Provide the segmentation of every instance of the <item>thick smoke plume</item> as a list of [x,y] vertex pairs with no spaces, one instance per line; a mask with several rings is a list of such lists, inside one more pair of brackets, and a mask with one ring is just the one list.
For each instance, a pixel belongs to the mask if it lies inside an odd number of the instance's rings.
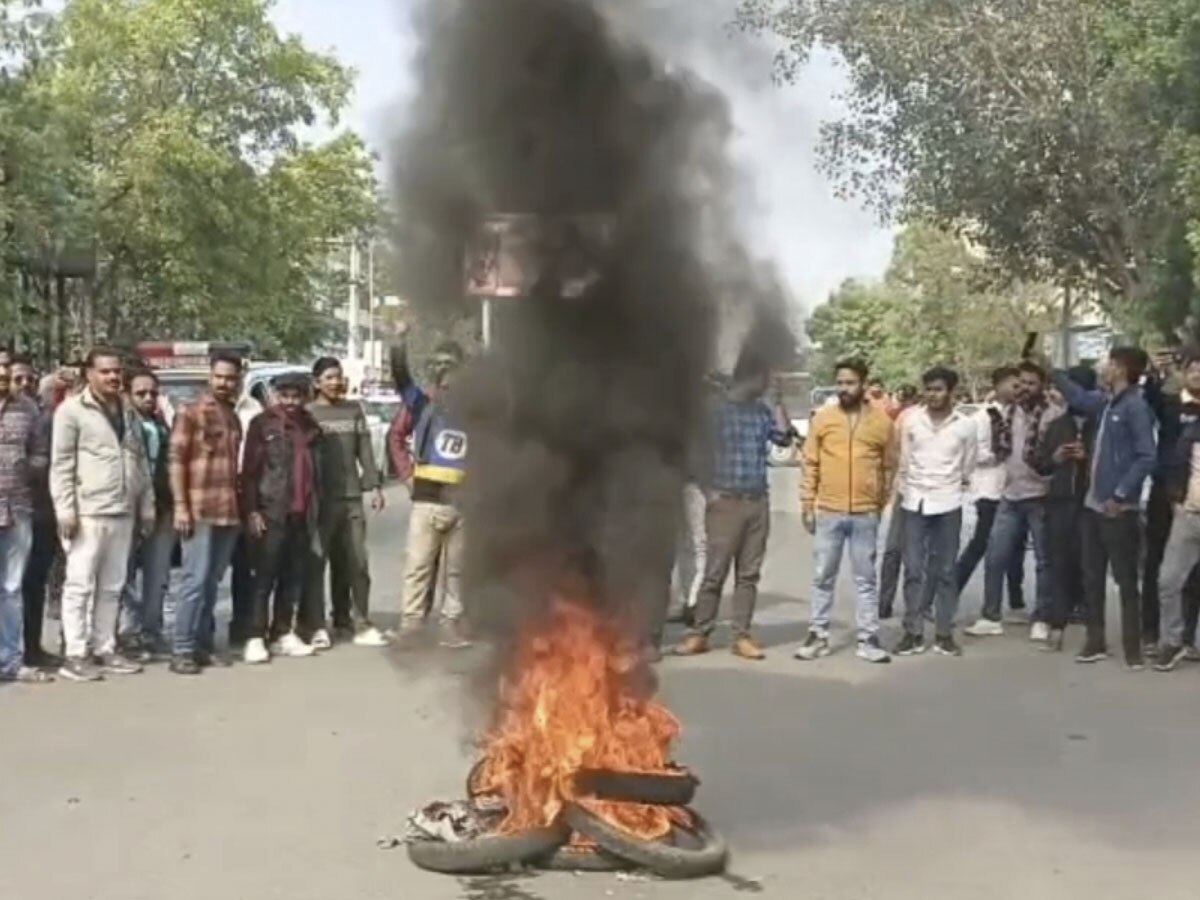
[[419,14],[418,99],[394,155],[406,293],[418,307],[452,310],[463,301],[462,249],[481,217],[491,213],[606,214],[614,218],[611,239],[596,261],[601,278],[580,298],[561,299],[552,278],[532,297],[498,301],[495,348],[470,366],[453,388],[454,405],[470,437],[469,472],[463,498],[467,524],[466,599],[471,621],[501,638],[543,611],[548,600],[561,591],[595,604],[641,629],[665,600],[689,445],[704,429],[704,375],[717,361],[719,321],[740,322],[742,335],[764,310],[778,326],[753,329],[759,359],[791,351],[779,292],[769,269],[752,262],[734,235],[731,193],[736,182],[725,154],[732,130],[725,99],[685,72],[672,70],[605,24],[602,5],[570,0],[431,0]]

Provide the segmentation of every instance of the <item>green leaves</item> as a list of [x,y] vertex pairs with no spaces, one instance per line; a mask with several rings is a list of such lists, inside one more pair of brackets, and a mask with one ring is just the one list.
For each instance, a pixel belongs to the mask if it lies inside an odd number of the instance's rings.
[[279,34],[267,15],[268,0],[71,0],[24,59],[19,92],[10,92],[0,104],[0,130],[16,175],[2,191],[13,240],[24,246],[90,247],[98,276],[72,293],[72,324],[82,340],[168,338],[252,339],[267,353],[306,353],[327,327],[316,307],[329,286],[326,243],[372,225],[378,209],[371,157],[355,134],[342,134],[317,146],[303,140],[304,129],[320,121],[335,123],[352,87],[352,73],[332,58],[306,49],[296,38]]

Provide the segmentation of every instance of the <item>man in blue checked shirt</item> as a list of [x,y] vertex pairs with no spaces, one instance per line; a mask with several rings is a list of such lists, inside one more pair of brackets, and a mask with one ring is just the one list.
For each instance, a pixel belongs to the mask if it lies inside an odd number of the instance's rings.
[[711,469],[706,487],[707,558],[705,572],[697,598],[692,627],[675,652],[680,655],[697,655],[707,652],[719,609],[721,592],[732,565],[735,579],[733,621],[735,632],[732,652],[743,659],[762,660],[765,655],[750,633],[762,563],[765,557],[769,528],[768,443],[787,448],[796,438],[777,390],[771,390],[770,405],[762,400],[770,385],[767,367],[762,361],[747,357],[739,362],[732,383],[714,409]]

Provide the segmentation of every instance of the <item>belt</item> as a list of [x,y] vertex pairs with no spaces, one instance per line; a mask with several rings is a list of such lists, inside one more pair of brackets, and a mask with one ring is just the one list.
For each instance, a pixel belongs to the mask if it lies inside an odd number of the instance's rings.
[[767,496],[767,492],[741,492],[733,491],[717,490],[712,493],[717,499],[731,499],[749,501],[756,501],[765,499]]

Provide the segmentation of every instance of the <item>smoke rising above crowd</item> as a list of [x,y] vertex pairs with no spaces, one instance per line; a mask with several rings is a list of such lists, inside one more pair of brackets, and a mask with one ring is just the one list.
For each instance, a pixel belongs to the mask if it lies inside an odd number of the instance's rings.
[[467,531],[465,598],[472,623],[502,638],[559,592],[600,605],[639,628],[662,598],[674,546],[681,489],[696,438],[704,432],[705,374],[716,365],[732,369],[729,334],[756,336],[748,352],[764,366],[792,350],[780,293],[769,266],[752,259],[734,233],[733,194],[736,182],[727,154],[731,133],[730,109],[721,95],[685,71],[671,70],[623,32],[619,40],[604,20],[603,5],[571,0],[433,0],[419,8],[416,100],[392,151],[406,296],[422,312],[452,315],[469,301],[463,298],[463,249],[483,217],[498,213],[608,216],[612,229],[602,246],[588,247],[598,277],[579,297],[562,298],[553,258],[529,296],[499,301],[496,346],[472,364],[454,386],[452,407],[470,437],[469,472],[462,499]]

